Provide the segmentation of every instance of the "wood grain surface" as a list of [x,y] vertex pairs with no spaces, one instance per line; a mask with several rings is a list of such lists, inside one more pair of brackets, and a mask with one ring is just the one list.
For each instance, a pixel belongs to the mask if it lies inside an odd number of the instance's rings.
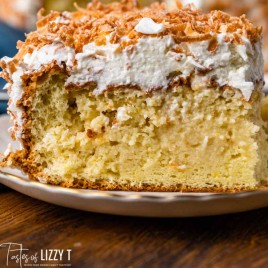
[[[33,252],[42,249],[72,249],[71,267],[88,267],[92,268],[113,267],[117,268],[126,267],[134,268],[139,267],[157,267],[161,268],[170,267],[215,267],[219,268],[234,267],[268,267],[268,209],[264,209],[238,214],[211,217],[162,219],[125,217],[88,213],[55,206],[25,196],[8,189],[1,189],[0,194],[0,244],[9,242],[20,243]],[[6,248],[0,248],[0,267],[6,267]],[[13,263],[8,267],[19,267],[18,264]]]

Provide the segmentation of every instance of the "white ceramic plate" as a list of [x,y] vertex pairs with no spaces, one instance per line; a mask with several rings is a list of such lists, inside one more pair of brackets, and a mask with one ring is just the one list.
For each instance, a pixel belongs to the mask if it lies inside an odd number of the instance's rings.
[[[19,192],[34,198],[58,205],[87,211],[129,216],[158,217],[189,217],[214,215],[239,212],[255,209],[268,206],[268,190],[261,190],[234,194],[230,193],[223,194],[201,193],[159,193],[137,192],[119,192],[70,189],[49,185],[31,181],[18,170],[12,170],[2,169],[0,175],[0,183],[1,183]],[[6,116],[0,118],[0,151],[3,152],[10,140],[7,131],[9,124],[9,118]],[[12,147],[16,147],[15,142]]]

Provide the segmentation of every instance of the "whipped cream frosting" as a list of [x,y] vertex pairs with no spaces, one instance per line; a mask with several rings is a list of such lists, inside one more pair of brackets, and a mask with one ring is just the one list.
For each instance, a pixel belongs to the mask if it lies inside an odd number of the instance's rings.
[[139,22],[135,27],[135,30],[138,32],[145,34],[158,34],[164,31],[165,29],[163,24],[161,23],[156,23],[150,18],[142,18]]
[[[13,81],[10,92],[11,101],[9,109],[20,128],[23,124],[22,111],[16,104],[22,98],[23,90],[23,82],[20,76],[40,70],[44,66],[53,62],[63,68],[67,67],[68,76],[65,86],[74,84],[80,87],[90,82],[97,84],[93,94],[101,94],[110,86],[118,86],[131,85],[138,86],[141,90],[148,91],[155,89],[168,89],[171,74],[176,74],[176,78],[191,78],[192,87],[199,86],[206,86],[211,79],[221,86],[229,85],[240,91],[246,101],[249,101],[256,83],[263,80],[263,64],[261,46],[261,41],[254,44],[244,37],[244,45],[232,44],[226,41],[226,34],[217,34],[217,48],[214,52],[208,50],[211,40],[192,42],[185,42],[180,44],[187,53],[176,50],[177,45],[171,36],[155,37],[141,37],[135,45],[128,46],[120,51],[120,44],[110,44],[108,35],[106,45],[97,46],[94,42],[84,45],[82,53],[76,53],[71,47],[66,47],[60,39],[56,39],[53,43],[34,50],[31,54],[26,54],[14,73],[10,73]],[[7,57],[2,60],[7,63],[13,59]],[[122,110],[122,121],[128,118]],[[15,135],[20,136],[19,129]]]
[[[93,43],[84,46],[83,52],[75,55],[75,59],[77,63],[72,69],[69,77],[66,82],[66,85],[71,84],[82,85],[90,81],[94,81],[97,85],[94,94],[101,94],[108,86],[121,85],[136,85],[146,91],[159,88],[167,89],[169,82],[168,78],[170,74],[177,73],[178,77],[186,78],[193,74],[192,83],[198,84],[204,86],[211,80],[216,81],[221,87],[227,85],[239,89],[246,100],[250,99],[255,82],[263,80],[263,62],[260,42],[253,45],[249,40],[244,39],[244,45],[235,45],[225,41],[226,34],[219,34],[217,37],[218,46],[215,52],[208,51],[210,40],[182,44],[188,53],[180,53],[173,51],[176,47],[175,42],[171,36],[152,38],[148,37],[139,39],[136,45],[127,47],[121,53],[117,53],[119,46],[118,44],[108,44],[104,46],[98,46]],[[200,74],[200,71],[206,72],[206,74]]]
[[137,44],[131,47],[128,47],[120,53],[117,52],[120,44],[111,44],[104,46],[96,46],[94,42],[84,46],[82,53],[78,53],[75,57],[77,64],[72,70],[71,74],[67,81],[66,85],[71,84],[81,85],[81,86],[89,81],[93,81],[97,83],[97,87],[94,92],[96,95],[102,93],[108,86],[127,85],[135,85],[147,91],[157,88],[167,88],[168,84],[168,75],[178,68],[178,63],[170,50],[175,44],[171,36],[167,36],[162,38],[140,38]]
[[32,54],[28,53],[24,56],[23,61],[25,63],[24,68],[26,72],[29,71],[39,70],[41,67],[51,63],[52,62],[56,62],[57,66],[62,66],[63,63],[65,63],[67,67],[73,66],[75,57],[75,53],[74,49],[65,46],[61,43],[59,39],[56,39],[52,44],[43,46],[39,50],[35,50],[31,53]]

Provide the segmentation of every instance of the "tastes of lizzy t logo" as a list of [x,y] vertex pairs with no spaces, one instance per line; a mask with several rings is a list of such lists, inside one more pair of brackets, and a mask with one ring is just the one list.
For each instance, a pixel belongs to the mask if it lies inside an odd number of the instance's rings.
[[[42,249],[39,251],[31,253],[29,249],[23,247],[23,244],[8,242],[10,243],[4,243],[0,244],[1,255],[5,250],[6,254],[6,267],[10,266],[15,267],[15,263],[19,268],[28,267],[43,267],[45,266],[50,267],[51,265],[54,267],[71,267],[71,257],[72,249]],[[3,267],[1,263],[0,267]]]

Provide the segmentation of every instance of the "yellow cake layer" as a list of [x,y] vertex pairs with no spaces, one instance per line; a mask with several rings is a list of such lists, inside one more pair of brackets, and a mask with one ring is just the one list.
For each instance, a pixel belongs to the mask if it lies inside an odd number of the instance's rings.
[[95,96],[90,89],[67,91],[63,89],[65,77],[56,75],[39,83],[33,98],[31,114],[31,133],[33,146],[29,157],[35,165],[39,166],[40,174],[31,174],[38,180],[40,176],[51,183],[72,186],[114,189],[153,190],[218,190],[222,191],[254,188],[267,179],[267,142],[259,107],[261,93],[256,89],[251,102],[244,102],[239,93],[231,89],[203,88],[183,86],[175,86],[167,91],[157,91],[150,93],[131,88],[120,88]]

